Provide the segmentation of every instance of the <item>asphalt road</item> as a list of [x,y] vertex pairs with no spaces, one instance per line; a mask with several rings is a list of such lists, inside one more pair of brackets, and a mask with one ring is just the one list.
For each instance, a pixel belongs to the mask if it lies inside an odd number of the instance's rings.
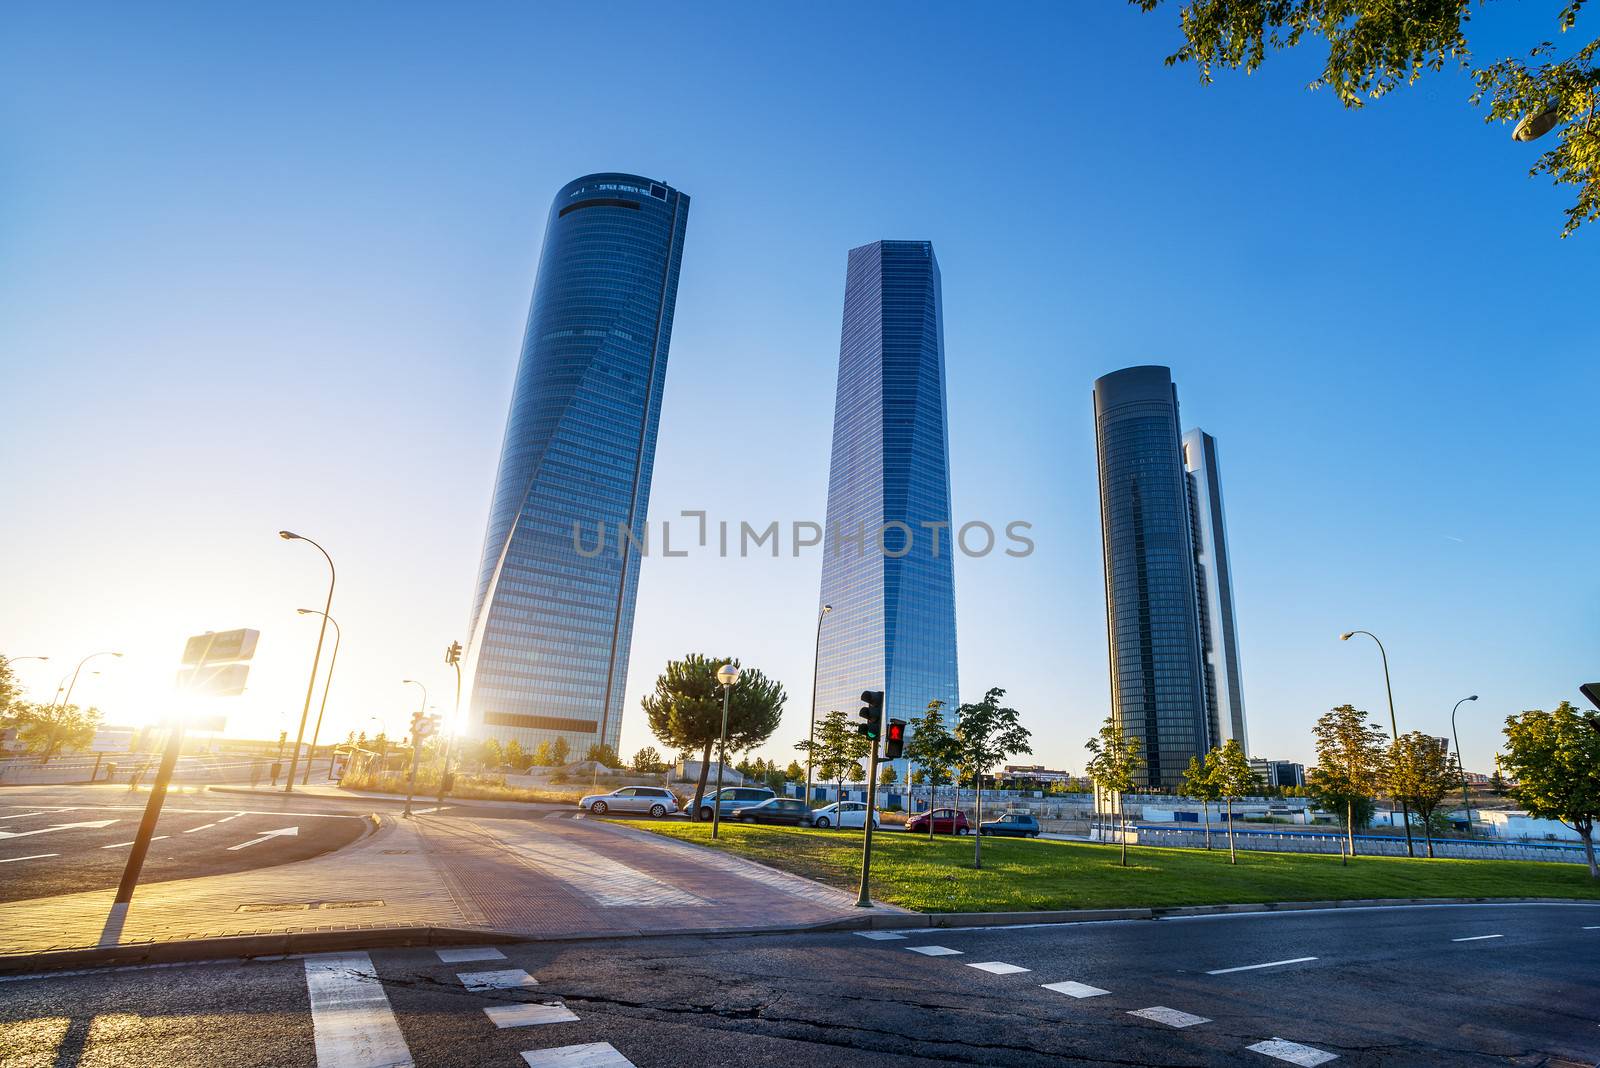
[[[922,931],[880,941],[852,933],[529,944],[485,950],[477,960],[442,960],[452,950],[386,950],[265,961],[136,968],[0,981],[0,1065],[253,1066],[341,1068],[563,1065],[573,1068],[752,1065],[1114,1065],[1588,1066],[1600,1059],[1600,1001],[1595,995],[1600,939],[1600,907],[1494,906],[1334,911],[1005,929]],[[591,1059],[551,1059],[574,1045],[590,1047]],[[468,981],[528,985],[470,990]]]
[[[168,794],[141,876],[142,883],[240,871],[304,859],[350,844],[365,830],[360,809],[324,799],[212,794],[199,791]],[[145,791],[130,792],[125,786],[15,787],[0,793],[0,902],[114,887],[119,882],[149,796]]]

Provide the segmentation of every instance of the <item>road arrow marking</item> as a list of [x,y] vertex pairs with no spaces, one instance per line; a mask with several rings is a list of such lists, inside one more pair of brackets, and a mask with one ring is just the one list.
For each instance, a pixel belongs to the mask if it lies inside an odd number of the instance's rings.
[[0,840],[6,840],[66,829],[83,828],[103,828],[119,821],[113,820],[87,821],[54,826],[21,832],[12,832],[0,831]]
[[265,842],[275,837],[282,836],[298,836],[298,827],[294,826],[266,832],[261,837],[229,847],[229,851],[234,851]]

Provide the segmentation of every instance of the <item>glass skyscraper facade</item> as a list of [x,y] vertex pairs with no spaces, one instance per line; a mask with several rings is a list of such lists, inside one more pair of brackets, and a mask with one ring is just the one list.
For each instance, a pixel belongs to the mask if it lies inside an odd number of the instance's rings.
[[1200,609],[1201,639],[1211,736],[1215,745],[1234,739],[1249,753],[1234,606],[1232,580],[1215,437],[1195,427],[1182,437],[1182,452],[1188,485],[1196,561],[1197,599]]
[[955,711],[958,689],[953,563],[940,271],[929,241],[880,241],[849,251],[829,482],[820,603],[833,606],[821,623],[813,720],[837,708],[853,718],[862,690],[885,690],[887,717],[909,720],[923,713],[932,698],[946,701],[947,723]]
[[1151,787],[1177,787],[1191,757],[1205,752],[1214,744],[1205,678],[1189,485],[1181,453],[1177,396],[1168,368],[1140,365],[1097,378],[1093,392],[1099,474],[1113,716],[1128,734],[1139,739],[1145,766],[1139,776]]
[[467,669],[471,684],[468,727],[475,736],[519,741],[527,749],[564,737],[577,760],[593,742],[618,745],[640,555],[623,533],[642,546],[689,197],[661,182],[629,174],[605,173],[581,177],[560,189],[550,210],[498,468],[472,613]]

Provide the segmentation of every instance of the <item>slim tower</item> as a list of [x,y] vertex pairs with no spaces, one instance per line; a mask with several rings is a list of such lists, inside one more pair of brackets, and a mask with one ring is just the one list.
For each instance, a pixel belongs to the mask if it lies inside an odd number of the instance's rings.
[[1249,754],[1231,574],[1215,437],[1196,427],[1183,435],[1182,452],[1187,475],[1196,557],[1197,599],[1200,608],[1202,647],[1211,735],[1215,745],[1234,738]]
[[909,719],[922,713],[933,698],[945,701],[947,717],[954,714],[958,687],[940,272],[930,242],[881,240],[849,252],[837,388],[820,603],[833,605],[821,624],[814,722],[835,709],[853,714],[863,689],[884,689],[887,717]]
[[576,760],[595,742],[618,745],[640,556],[633,543],[642,544],[689,198],[661,182],[629,174],[605,173],[581,177],[560,189],[549,213],[495,484],[469,631],[470,727],[477,736],[517,741],[526,749],[564,738]]

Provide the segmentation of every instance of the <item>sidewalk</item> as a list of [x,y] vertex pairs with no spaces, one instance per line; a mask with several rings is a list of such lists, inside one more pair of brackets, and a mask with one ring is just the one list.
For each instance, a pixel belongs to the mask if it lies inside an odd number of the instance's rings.
[[385,815],[374,833],[344,849],[309,860],[240,873],[142,885],[119,923],[111,923],[112,889],[0,904],[0,970],[307,951],[375,945],[526,940],[797,928],[845,922],[855,925],[903,911],[895,908],[856,909],[852,895],[741,859],[599,821],[474,819],[444,815],[402,820]]
[[[531,812],[578,812],[577,806],[569,802],[523,801],[492,799],[468,799],[447,797],[443,809],[492,809]],[[355,802],[384,801],[404,804],[406,795],[351,790],[328,784],[296,785],[291,796],[323,797]],[[207,787],[208,792],[225,794],[252,795],[270,794],[285,797],[281,786],[212,785]],[[416,794],[412,799],[413,811],[431,813],[438,806],[435,795]]]

